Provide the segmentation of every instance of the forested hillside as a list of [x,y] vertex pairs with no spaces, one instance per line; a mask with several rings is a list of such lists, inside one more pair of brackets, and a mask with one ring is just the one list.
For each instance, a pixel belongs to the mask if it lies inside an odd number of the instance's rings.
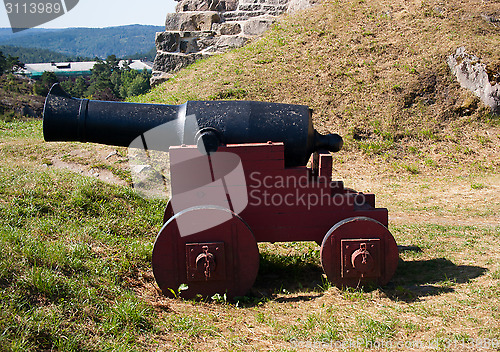
[[45,49],[37,48],[24,48],[7,45],[0,45],[0,52],[2,52],[4,56],[9,56],[18,57],[21,62],[26,64],[27,63],[54,62],[78,61],[78,58],[73,57],[63,54]]
[[6,45],[27,48],[39,48],[55,52],[74,57],[78,56],[95,58],[94,57],[105,58],[110,55],[115,55],[118,57],[124,57],[136,54],[146,53],[154,47],[155,33],[164,29],[160,26],[129,25],[127,26],[101,28],[78,28],[56,29],[31,29],[21,32],[13,34],[10,29],[0,29],[0,45]]

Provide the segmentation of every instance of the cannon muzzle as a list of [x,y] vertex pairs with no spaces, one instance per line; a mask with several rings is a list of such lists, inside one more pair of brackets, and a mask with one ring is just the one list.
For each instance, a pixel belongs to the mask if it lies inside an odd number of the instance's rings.
[[43,115],[43,133],[46,141],[69,141],[90,142],[127,147],[139,137],[146,143],[148,133],[161,131],[161,143],[152,143],[148,148],[167,151],[170,146],[181,145],[196,145],[207,152],[217,151],[218,145],[250,143],[283,142],[285,146],[285,166],[297,166],[306,164],[312,152],[319,150],[339,151],[344,143],[338,134],[320,135],[312,126],[311,111],[307,106],[286,104],[248,101],[189,101],[181,105],[146,104],[99,101],[72,98],[58,84],[54,84],[46,98]]

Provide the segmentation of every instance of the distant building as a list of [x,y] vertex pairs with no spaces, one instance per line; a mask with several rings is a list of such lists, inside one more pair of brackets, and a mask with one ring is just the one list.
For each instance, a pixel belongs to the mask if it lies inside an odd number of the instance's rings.
[[[91,61],[85,62],[43,63],[25,64],[25,67],[16,73],[31,78],[37,78],[42,76],[43,72],[47,71],[49,72],[53,72],[59,77],[66,77],[87,76],[91,75],[91,70],[97,62],[95,61]],[[123,67],[126,62],[128,62],[131,69],[143,71],[145,68],[148,72],[152,72],[153,63],[140,60],[121,60],[118,66]]]

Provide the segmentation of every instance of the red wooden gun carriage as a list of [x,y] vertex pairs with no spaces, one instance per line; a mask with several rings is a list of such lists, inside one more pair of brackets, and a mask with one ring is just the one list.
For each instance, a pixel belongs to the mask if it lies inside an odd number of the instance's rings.
[[[243,296],[250,290],[257,276],[259,265],[258,242],[314,241],[321,245],[321,263],[328,279],[338,287],[353,287],[366,284],[385,285],[394,274],[398,263],[397,244],[388,229],[388,210],[375,207],[375,195],[347,190],[341,181],[332,181],[332,153],[341,149],[343,140],[337,134],[321,135],[313,129],[310,109],[300,105],[239,101],[188,102],[180,106],[102,102],[71,98],[56,84],[47,97],[44,110],[44,136],[47,141],[70,141],[93,142],[127,147],[138,141],[145,148],[168,151],[170,155],[171,198],[165,211],[164,223],[155,242],[152,258],[154,276],[161,290],[168,296],[183,283],[189,288],[181,294],[186,298],[226,293],[228,297]],[[311,167],[306,166],[312,154]]]

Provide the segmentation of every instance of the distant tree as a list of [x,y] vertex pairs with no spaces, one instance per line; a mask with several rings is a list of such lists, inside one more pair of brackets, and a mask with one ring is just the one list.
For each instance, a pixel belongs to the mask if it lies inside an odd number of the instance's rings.
[[58,82],[57,76],[56,76],[54,72],[52,72],[44,71],[39,81],[35,82],[34,86],[33,87],[33,91],[35,95],[41,95],[43,96],[48,94],[49,90],[52,86],[53,84]]
[[91,96],[91,98],[96,100],[113,101],[119,101],[120,99],[116,97],[116,96],[113,91],[109,88],[105,88],[105,89],[100,91],[96,91],[94,95]]
[[5,56],[10,55],[14,57],[18,57],[21,62],[26,63],[54,62],[61,62],[70,61],[71,57],[63,54],[51,51],[46,49],[34,48],[26,48],[7,45],[0,45],[0,51],[2,51]]
[[149,82],[151,75],[147,70],[139,71],[131,69],[127,61],[124,62],[122,67],[119,66],[120,60],[114,55],[110,55],[104,61],[96,57],[96,63],[91,71],[91,76],[86,80],[80,77],[75,80],[68,80],[62,83],[64,89],[74,97],[92,97],[92,99],[111,100],[122,100],[128,97],[146,93],[150,88]]
[[84,78],[80,77],[79,77],[75,80],[72,92],[72,95],[79,98],[83,98],[86,90],[87,88],[87,84]]
[[66,92],[72,96],[76,97],[73,91],[74,87],[74,84],[72,80],[63,80],[65,81],[61,81],[60,84],[64,91]]
[[7,61],[3,54],[4,53],[0,51],[0,77],[5,72],[7,65]]
[[19,69],[24,67],[24,64],[19,61],[19,57],[15,57],[10,55],[9,54],[7,58],[2,54],[4,53],[0,51],[0,76],[4,73],[9,72],[11,73],[18,70]]
[[119,59],[117,59],[116,55],[109,55],[106,59],[106,63],[111,71],[114,71],[119,69]]
[[20,62],[19,57],[9,55],[6,60],[7,62],[7,70],[10,70],[10,72],[14,72],[20,69],[25,67],[24,63]]
[[[113,89],[113,85],[111,81],[111,76],[112,72],[111,65],[99,59],[98,59],[91,71],[90,81],[90,85],[86,91],[86,95],[96,97],[102,92],[110,90],[114,96]],[[109,96],[109,92],[105,94]]]
[[143,75],[137,75],[131,83],[127,89],[127,96],[135,96],[139,95],[144,94],[150,89],[149,79],[148,79]]

